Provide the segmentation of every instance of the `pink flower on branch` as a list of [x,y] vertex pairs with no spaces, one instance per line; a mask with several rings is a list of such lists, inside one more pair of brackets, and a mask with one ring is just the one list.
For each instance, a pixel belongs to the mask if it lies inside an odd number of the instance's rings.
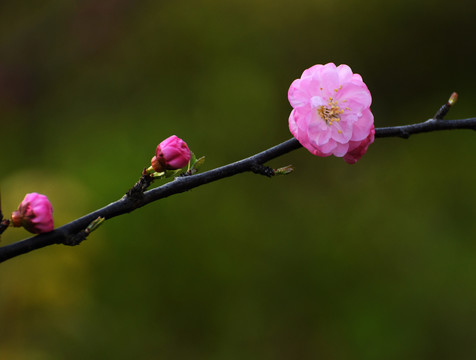
[[23,227],[30,232],[37,234],[49,232],[54,229],[53,217],[52,214],[53,210],[51,204],[46,196],[38,193],[28,193],[17,209],[11,215],[13,227]]
[[293,108],[289,118],[289,128],[294,137],[307,149],[313,154],[322,157],[333,155],[339,157],[344,157],[345,161],[352,164],[360,159],[374,139],[374,122],[373,115],[370,110],[371,100],[371,95],[361,76],[352,72],[349,66],[345,65],[337,66],[331,62],[325,65],[316,65],[304,71],[300,79],[295,80],[291,85],[288,93],[289,101]]
[[174,170],[179,169],[187,165],[190,160],[191,154],[186,142],[179,138],[175,135],[173,135],[168,138],[162,141],[157,147],[156,152],[156,156],[152,157],[151,164],[152,168],[157,172],[162,172],[166,170]]

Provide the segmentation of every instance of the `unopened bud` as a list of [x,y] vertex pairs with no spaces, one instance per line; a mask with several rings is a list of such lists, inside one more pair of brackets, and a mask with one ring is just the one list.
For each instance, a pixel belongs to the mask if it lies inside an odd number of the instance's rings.
[[278,175],[286,175],[292,173],[295,169],[293,165],[287,165],[289,166],[282,167],[274,170],[274,175],[280,176]]
[[453,92],[450,97],[448,101],[448,104],[451,106],[453,106],[456,102],[458,98],[458,94],[455,92]]
[[151,163],[152,168],[157,172],[162,172],[166,170],[173,170],[182,168],[187,165],[190,160],[190,151],[186,143],[181,139],[174,135],[161,142],[157,147],[156,151],[156,155],[152,158]]
[[99,217],[97,218],[91,222],[85,230],[86,233],[88,234],[97,229],[105,220],[105,218],[103,217]]
[[52,214],[53,210],[51,204],[46,196],[38,193],[28,193],[17,209],[11,214],[12,224],[15,227],[23,227],[27,230],[32,233],[38,234],[52,231],[54,228],[53,218]]

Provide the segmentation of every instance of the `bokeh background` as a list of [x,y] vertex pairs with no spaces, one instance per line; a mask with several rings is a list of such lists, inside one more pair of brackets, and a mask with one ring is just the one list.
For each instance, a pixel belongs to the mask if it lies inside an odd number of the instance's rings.
[[[5,360],[96,359],[476,359],[476,175],[475,167],[476,133],[465,130],[417,135],[409,139],[377,139],[361,162],[351,166],[336,158],[315,158],[302,148],[273,161],[270,166],[296,165],[295,174],[271,179],[244,173],[149,205],[130,214],[110,220],[78,247],[51,246],[0,264],[0,358]],[[289,139],[287,89],[303,70],[317,63],[346,63],[363,76],[373,96],[373,110],[377,127],[419,122],[431,117],[455,90],[461,98],[447,118],[463,118],[476,116],[475,1],[341,0],[182,0],[174,1],[90,0],[82,1],[48,0],[40,2],[0,2],[0,181],[3,212],[12,212],[28,191],[48,194],[54,208],[57,227],[120,198],[135,182],[160,141],[173,133],[185,139],[196,154],[207,156],[205,169],[216,168]],[[2,245],[30,236],[23,229],[8,229],[2,240]]]

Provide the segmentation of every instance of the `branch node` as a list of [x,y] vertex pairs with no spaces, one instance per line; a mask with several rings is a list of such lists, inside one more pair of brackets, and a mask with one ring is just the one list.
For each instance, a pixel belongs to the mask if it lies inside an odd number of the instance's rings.
[[98,217],[90,223],[86,229],[82,230],[75,234],[66,237],[64,241],[63,242],[64,245],[70,246],[74,246],[78,245],[88,237],[91,232],[95,230],[105,221],[105,217]]
[[256,163],[255,163],[251,165],[251,171],[256,174],[263,175],[269,177],[271,177],[275,175],[275,170],[269,167]]
[[405,129],[401,129],[399,137],[400,136],[401,138],[408,139],[410,137],[410,133],[406,130]]
[[64,239],[62,243],[65,245],[70,246],[74,246],[79,245],[82,241],[86,240],[86,239],[89,234],[89,233],[86,232],[86,230],[81,230],[81,231],[75,234],[69,236]]
[[154,177],[153,174],[148,173],[146,168],[144,169],[140,178],[132,188],[127,191],[126,196],[127,197],[135,200],[139,200],[142,198],[143,194],[152,183],[154,181]]
[[190,169],[184,172],[179,174],[177,177],[186,177],[191,176],[193,175],[193,171],[194,170]]

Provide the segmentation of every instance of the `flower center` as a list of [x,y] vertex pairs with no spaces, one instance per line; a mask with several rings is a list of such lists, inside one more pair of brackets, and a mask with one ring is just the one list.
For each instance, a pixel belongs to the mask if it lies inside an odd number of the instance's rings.
[[321,105],[321,106],[317,108],[318,115],[325,121],[327,125],[331,126],[334,122],[339,122],[340,120],[340,116],[344,111],[344,109],[342,109],[338,106],[338,102],[332,99],[334,98],[330,97],[328,102],[327,105]]

